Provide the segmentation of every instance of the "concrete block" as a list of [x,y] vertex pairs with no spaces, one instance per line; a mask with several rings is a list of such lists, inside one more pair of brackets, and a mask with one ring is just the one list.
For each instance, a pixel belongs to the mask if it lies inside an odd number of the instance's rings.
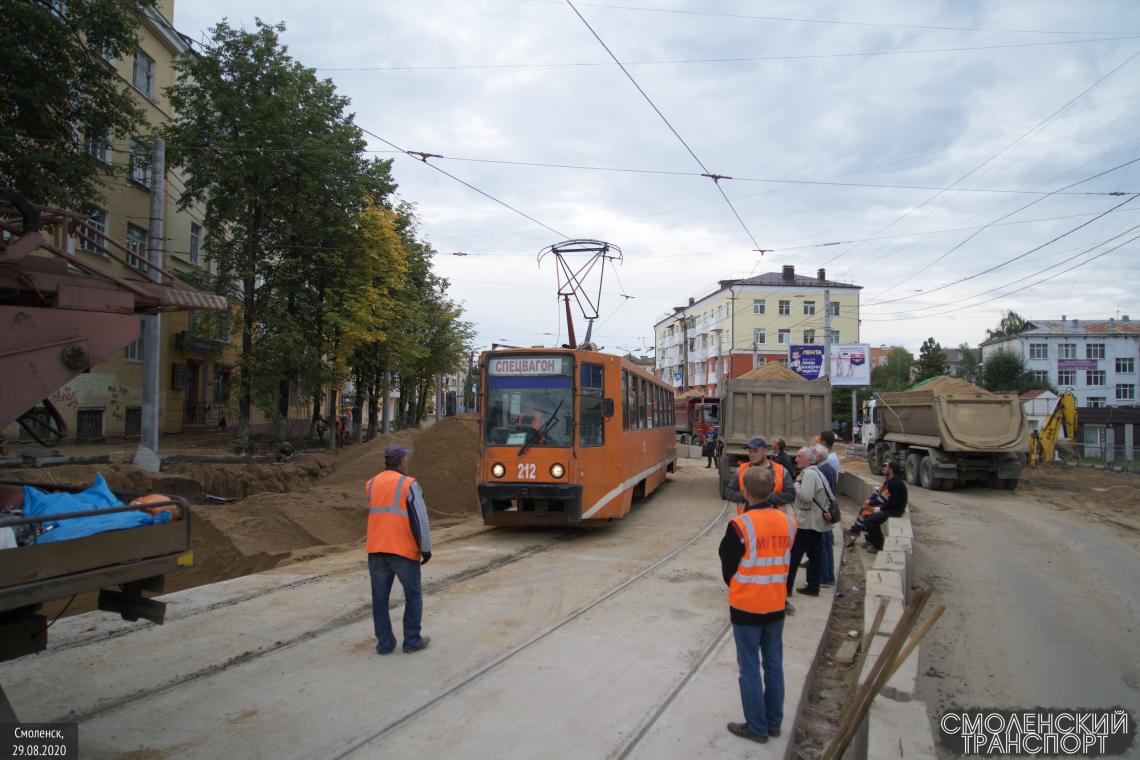
[[838,649],[834,658],[837,663],[844,664],[853,664],[858,653],[859,643],[857,639],[843,641]]
[[884,538],[884,551],[901,552],[907,554],[910,558],[913,554],[913,538],[907,537],[889,536]]
[[916,758],[936,757],[934,738],[924,703],[919,701],[897,702],[879,697],[872,704],[868,719],[868,743],[866,756],[878,760],[912,760]]
[[872,569],[899,572],[903,575],[904,589],[909,590],[913,581],[911,569],[913,564],[911,560],[912,555],[906,551],[888,550],[884,549],[876,555]]
[[885,535],[894,537],[913,538],[914,534],[912,525],[909,516],[905,514],[901,517],[893,517],[886,521],[884,532]]
[[[910,701],[914,696],[917,688],[918,666],[918,653],[916,649],[902,664],[894,675],[887,682],[880,693],[888,698],[900,701]],[[871,673],[890,637],[891,629],[886,630],[873,638],[869,648],[863,671],[860,675],[861,681],[866,679]]]

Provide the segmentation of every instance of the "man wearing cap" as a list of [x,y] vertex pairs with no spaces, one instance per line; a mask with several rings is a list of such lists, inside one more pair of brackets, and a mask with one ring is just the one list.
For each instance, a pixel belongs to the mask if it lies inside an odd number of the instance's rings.
[[388,609],[394,579],[399,579],[405,595],[405,605],[403,617],[403,651],[408,654],[428,647],[430,638],[421,635],[422,601],[420,566],[431,559],[430,533],[427,513],[421,489],[415,479],[407,474],[407,448],[391,443],[385,450],[385,470],[367,482],[366,491],[369,501],[366,546],[371,584],[373,615],[378,654],[387,655],[394,651],[396,644]]
[[768,444],[763,438],[755,437],[746,444],[748,460],[740,463],[735,476],[726,483],[725,494],[727,500],[737,505],[737,515],[743,514],[747,501],[743,481],[744,473],[752,466],[762,467],[772,472],[773,484],[770,500],[775,504],[784,505],[794,500],[795,494],[793,479],[780,464],[768,460]]

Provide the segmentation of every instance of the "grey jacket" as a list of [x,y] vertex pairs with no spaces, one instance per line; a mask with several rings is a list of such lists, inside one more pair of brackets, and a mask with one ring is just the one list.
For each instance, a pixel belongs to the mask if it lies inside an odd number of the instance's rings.
[[823,510],[827,508],[828,502],[823,475],[817,466],[813,465],[801,471],[800,478],[795,484],[795,497],[792,510],[792,514],[800,530],[826,531],[832,528],[823,515]]

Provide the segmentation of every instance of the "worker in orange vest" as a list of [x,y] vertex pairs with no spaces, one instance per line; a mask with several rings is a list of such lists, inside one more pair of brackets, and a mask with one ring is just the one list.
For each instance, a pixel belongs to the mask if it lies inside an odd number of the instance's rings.
[[723,578],[728,588],[728,599],[739,668],[739,685],[745,721],[728,723],[727,728],[732,734],[760,743],[780,735],[783,715],[784,685],[782,662],[782,636],[787,598],[786,582],[789,572],[791,546],[796,533],[796,523],[771,497],[773,484],[770,470],[754,466],[744,473],[744,491],[747,502],[746,510],[730,522],[719,548]]
[[725,494],[727,500],[737,505],[737,515],[744,514],[746,501],[744,494],[743,478],[746,471],[754,465],[771,473],[773,481],[772,493],[769,498],[779,505],[788,504],[795,499],[794,481],[782,465],[769,459],[769,448],[767,442],[762,437],[755,437],[746,444],[747,460],[740,463],[734,477],[731,477],[726,485]]
[[398,578],[404,591],[405,603],[403,618],[403,651],[408,654],[428,647],[430,637],[421,636],[422,599],[420,566],[427,563],[432,555],[427,511],[419,484],[407,472],[408,449],[393,443],[385,449],[386,469],[367,482],[366,492],[369,502],[366,547],[371,584],[373,615],[378,654],[385,655],[394,651],[396,644],[388,609],[390,595],[394,580]]

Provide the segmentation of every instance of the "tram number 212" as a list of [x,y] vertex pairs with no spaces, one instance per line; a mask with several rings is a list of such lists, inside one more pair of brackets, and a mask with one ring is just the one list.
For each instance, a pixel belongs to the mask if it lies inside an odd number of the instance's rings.
[[536,475],[537,467],[535,463],[520,463],[517,465],[518,471],[517,477],[519,480],[528,479],[532,480],[536,479]]

